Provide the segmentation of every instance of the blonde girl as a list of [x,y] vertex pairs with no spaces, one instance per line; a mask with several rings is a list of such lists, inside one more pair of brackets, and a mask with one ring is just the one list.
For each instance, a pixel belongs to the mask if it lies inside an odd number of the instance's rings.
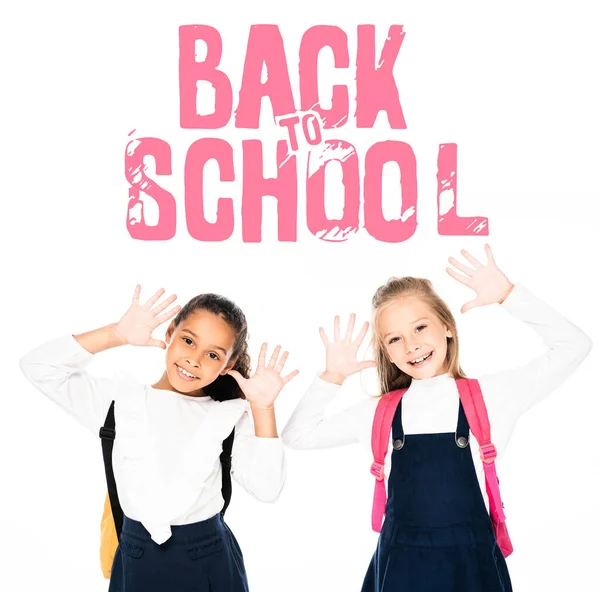
[[[281,435],[285,444],[294,449],[326,448],[361,442],[370,450],[372,425],[378,399],[374,397],[333,416],[325,413],[346,378],[366,368],[377,366],[381,394],[407,388],[394,416],[385,469],[388,495],[384,521],[377,547],[362,586],[362,592],[509,592],[512,588],[505,560],[499,549],[486,507],[485,481],[477,442],[469,436],[469,426],[459,397],[455,379],[466,377],[460,365],[458,328],[450,310],[425,278],[392,278],[377,290],[372,301],[375,360],[359,362],[356,354],[368,331],[367,322],[354,338],[355,315],[351,316],[345,335],[340,332],[339,316],[335,318],[333,340],[320,330],[326,353],[326,371],[314,380]],[[518,417],[569,378],[591,349],[590,339],[578,328],[520,284],[513,284],[495,263],[490,247],[486,245],[487,263],[483,263],[464,250],[464,263],[451,257],[448,274],[475,292],[475,298],[463,306],[462,313],[478,306],[497,305],[540,335],[547,349],[543,355],[524,364],[514,359],[514,368],[479,378],[498,452],[501,458]]]

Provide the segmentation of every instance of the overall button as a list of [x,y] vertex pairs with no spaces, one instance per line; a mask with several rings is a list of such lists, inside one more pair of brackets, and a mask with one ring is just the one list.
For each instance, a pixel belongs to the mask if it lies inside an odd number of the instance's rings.
[[404,444],[404,440],[398,439],[393,441],[393,449],[397,451],[403,448]]
[[468,444],[468,440],[466,437],[462,436],[456,440],[457,445],[461,448],[466,448]]

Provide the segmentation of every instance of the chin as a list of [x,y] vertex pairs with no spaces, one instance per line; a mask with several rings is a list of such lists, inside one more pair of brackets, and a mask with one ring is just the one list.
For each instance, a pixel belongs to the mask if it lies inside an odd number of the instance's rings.
[[187,393],[197,391],[202,388],[202,384],[200,380],[188,381],[181,380],[177,374],[173,375],[169,374],[168,378],[172,388],[178,392],[183,393]]

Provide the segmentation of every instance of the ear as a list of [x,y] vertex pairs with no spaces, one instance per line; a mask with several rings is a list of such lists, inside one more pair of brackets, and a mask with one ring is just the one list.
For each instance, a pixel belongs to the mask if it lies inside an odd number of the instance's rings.
[[175,328],[175,323],[173,319],[169,325],[166,331],[165,337],[165,341],[167,345],[169,345],[173,335]]
[[233,369],[237,360],[238,359],[234,360],[230,360],[220,373],[221,376],[226,375],[229,371]]

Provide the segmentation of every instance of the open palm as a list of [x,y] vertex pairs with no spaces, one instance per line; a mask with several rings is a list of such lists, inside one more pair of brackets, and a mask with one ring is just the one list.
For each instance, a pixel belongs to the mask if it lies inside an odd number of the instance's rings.
[[168,306],[174,302],[177,296],[173,295],[158,304],[156,304],[165,292],[161,287],[145,304],[140,305],[139,298],[141,291],[141,285],[136,285],[131,305],[123,316],[115,326],[115,331],[125,343],[136,346],[153,346],[165,349],[166,345],[164,341],[155,339],[151,336],[155,328],[176,315],[182,307],[176,306],[164,313],[163,312]]
[[277,346],[273,352],[268,365],[265,365],[268,344],[263,342],[260,352],[256,371],[252,377],[248,379],[244,378],[239,372],[232,370],[227,372],[236,380],[243,392],[246,398],[251,403],[267,408],[273,407],[275,401],[284,386],[299,373],[297,369],[285,376],[280,376],[289,354],[286,350],[280,358],[281,346]]
[[450,268],[446,269],[447,273],[456,280],[472,289],[476,293],[476,297],[463,305],[460,311],[464,313],[474,307],[503,302],[514,286],[497,266],[490,247],[486,243],[485,248],[487,263],[483,264],[464,249],[460,252],[472,266],[465,265],[451,256],[448,261],[462,273]]
[[357,316],[353,313],[350,317],[344,338],[340,335],[340,319],[337,315],[334,320],[334,331],[333,342],[328,338],[323,328],[319,329],[320,336],[326,349],[326,372],[344,379],[367,368],[373,367],[377,365],[374,360],[363,361],[359,361],[357,357],[358,351],[365,337],[369,327],[369,323],[365,322],[355,340],[353,337],[354,327]]

